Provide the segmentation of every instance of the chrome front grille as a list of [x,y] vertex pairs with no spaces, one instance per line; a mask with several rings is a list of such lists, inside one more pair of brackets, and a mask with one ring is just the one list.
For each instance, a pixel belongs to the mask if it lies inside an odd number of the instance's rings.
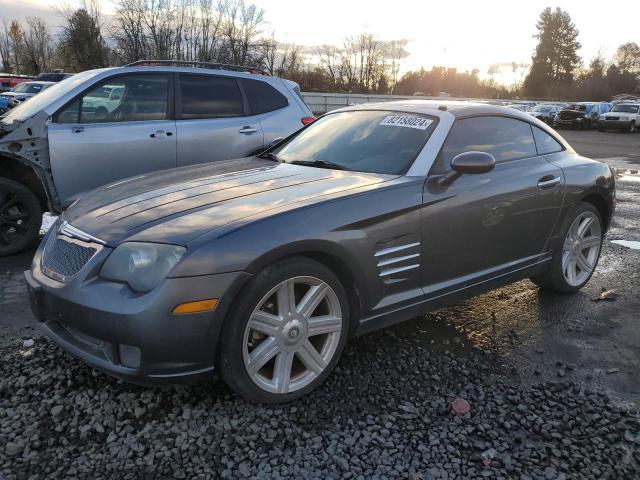
[[87,235],[64,222],[60,225],[57,221],[52,229],[45,245],[42,257],[41,265],[43,273],[49,277],[59,281],[66,281],[82,270],[82,269],[97,252],[101,247],[102,242],[95,238],[99,243],[86,240],[94,240],[94,237]]
[[56,279],[72,277],[80,271],[93,256],[97,252],[96,248],[84,246],[68,241],[63,238],[56,235],[51,241],[47,242],[42,262],[43,270],[45,274],[53,273],[52,277]]

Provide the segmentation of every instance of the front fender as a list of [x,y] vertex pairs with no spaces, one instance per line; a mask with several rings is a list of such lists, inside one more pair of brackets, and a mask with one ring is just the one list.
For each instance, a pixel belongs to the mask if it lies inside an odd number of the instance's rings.
[[49,209],[55,212],[61,212],[61,207],[51,170],[48,142],[47,127],[49,120],[49,116],[46,112],[42,111],[31,118],[21,123],[9,125],[1,124],[0,129],[2,136],[0,140],[0,155],[6,158],[20,163],[32,169],[42,184],[47,197]]

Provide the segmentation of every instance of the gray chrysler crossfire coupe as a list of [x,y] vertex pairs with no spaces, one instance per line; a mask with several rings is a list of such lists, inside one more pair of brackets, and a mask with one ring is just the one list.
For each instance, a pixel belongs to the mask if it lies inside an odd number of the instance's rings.
[[108,185],[86,195],[64,212],[41,244],[26,275],[33,307],[45,332],[71,354],[107,373],[138,383],[175,383],[210,376],[214,370],[247,400],[274,403],[298,398],[320,385],[334,368],[349,337],[384,327],[526,277],[545,289],[573,293],[586,284],[595,268],[615,204],[615,180],[608,165],[579,156],[557,133],[533,117],[513,109],[470,103],[405,101],[350,107],[327,114],[260,155],[155,173]]

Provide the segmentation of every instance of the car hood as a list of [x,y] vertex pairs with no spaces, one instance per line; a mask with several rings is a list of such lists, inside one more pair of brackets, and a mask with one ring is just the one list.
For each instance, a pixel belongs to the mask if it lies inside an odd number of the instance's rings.
[[25,97],[33,96],[33,94],[26,93],[10,92],[4,92],[0,95],[7,97],[16,98],[27,98]]
[[393,179],[397,176],[331,170],[280,163],[251,157],[153,173],[111,184],[88,193],[63,213],[63,219],[76,228],[103,241],[112,247],[126,240],[137,241],[152,241],[185,245],[192,240],[215,229],[236,222],[292,209],[307,203],[344,195]]
[[573,119],[583,117],[586,115],[586,111],[574,110],[566,109],[559,112],[559,115],[561,119]]

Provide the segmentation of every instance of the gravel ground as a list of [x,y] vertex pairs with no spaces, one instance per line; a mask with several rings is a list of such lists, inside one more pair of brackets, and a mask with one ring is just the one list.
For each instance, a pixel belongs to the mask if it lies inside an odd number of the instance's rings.
[[[318,391],[295,403],[277,408],[246,404],[216,379],[206,385],[178,389],[156,390],[128,385],[96,372],[64,354],[41,336],[31,348],[16,342],[3,348],[5,374],[0,382],[0,475],[7,479],[40,478],[371,478],[432,478],[633,479],[640,474],[640,418],[638,411],[612,404],[606,394],[592,392],[566,381],[519,387],[504,381],[506,373],[493,370],[494,360],[459,337],[423,346],[430,329],[452,328],[433,314],[422,321],[418,320],[352,341],[338,369]],[[463,417],[452,412],[451,403],[458,396],[470,403],[471,411]]]
[[[640,330],[637,325],[640,302],[640,251],[606,242],[598,271],[584,290],[573,296],[545,295],[526,280],[433,314],[351,341],[337,369],[319,390],[291,404],[275,408],[245,403],[216,378],[200,386],[162,390],[132,386],[97,372],[69,356],[29,326],[34,322],[27,304],[21,272],[30,265],[30,252],[0,262],[0,358],[3,374],[0,378],[0,480],[66,478],[196,479],[239,478],[350,478],[471,479],[475,478],[640,480]],[[590,156],[617,155],[606,162],[621,168],[639,168],[639,136],[563,131],[580,152]],[[640,242],[640,180],[619,181],[619,206],[609,238]],[[462,416],[452,412],[452,402],[459,397],[470,403],[470,412]],[[614,301],[593,302],[604,289],[616,289]]]

